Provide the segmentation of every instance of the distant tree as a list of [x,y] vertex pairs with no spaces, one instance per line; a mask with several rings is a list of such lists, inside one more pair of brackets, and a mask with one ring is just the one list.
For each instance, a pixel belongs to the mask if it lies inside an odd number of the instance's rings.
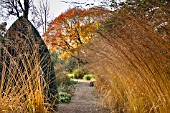
[[80,8],[83,7],[88,7],[89,8],[98,6],[99,7],[105,7],[106,9],[106,7],[111,9],[114,8],[114,9],[119,8],[119,4],[121,4],[126,1],[128,0],[92,0],[84,1],[70,0],[62,0],[61,2],[69,4]]
[[0,2],[1,10],[3,11],[4,15],[5,17],[5,15],[8,16],[13,15],[18,17],[18,19],[21,15],[28,19],[29,8],[30,9],[32,7],[33,3],[32,5],[32,0],[23,0],[25,1],[17,0],[1,0]]
[[69,58],[69,57],[75,50],[83,45],[88,43],[95,38],[94,37],[95,33],[100,24],[100,21],[105,19],[109,17],[109,15],[112,12],[104,8],[97,7],[95,8],[91,8],[87,10],[80,9],[74,8],[69,10],[64,13],[63,13],[56,18],[55,19],[49,26],[48,30],[47,31],[43,36],[45,39],[46,44],[49,46],[51,51],[55,51],[56,50],[60,53],[60,57],[65,59]]
[[28,19],[28,15],[30,14],[31,15],[31,19],[30,19],[32,23],[33,23],[36,28],[40,28],[38,27],[43,26],[43,32],[47,31],[46,30],[47,23],[50,17],[49,14],[50,6],[48,4],[47,0],[43,1],[45,0],[40,0],[39,3],[39,7],[35,6],[33,0],[1,0],[0,3],[0,10],[2,11],[1,15],[0,13],[1,17],[9,18],[9,16],[16,16],[18,18],[21,16],[23,16]]
[[170,14],[170,4],[169,0],[127,0],[127,2],[126,2],[121,6],[123,10],[122,11],[126,12],[132,15],[141,22],[146,24],[155,32],[160,36],[166,40],[166,41],[170,42],[170,24],[170,18],[169,20]]
[[40,0],[39,3],[39,8],[37,5],[36,9],[37,13],[36,18],[37,16],[37,22],[40,22],[40,26],[38,27],[42,27],[43,34],[44,33],[45,33],[47,29],[47,25],[52,21],[52,16],[50,14],[50,8],[49,4],[47,0]]

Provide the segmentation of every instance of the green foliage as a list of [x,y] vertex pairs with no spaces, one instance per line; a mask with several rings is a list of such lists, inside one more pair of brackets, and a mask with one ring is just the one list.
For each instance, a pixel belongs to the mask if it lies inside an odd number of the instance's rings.
[[83,78],[84,73],[82,69],[76,69],[74,70],[73,70],[72,74],[74,74],[74,77],[72,77],[78,79],[79,78]]
[[57,63],[64,64],[65,62],[65,61],[60,59],[59,57],[58,59],[59,54],[55,51],[54,51],[50,53],[51,57],[53,63]]
[[70,84],[68,85],[76,85],[78,82],[79,81],[71,80],[70,79]]
[[93,75],[91,74],[85,74],[83,78],[85,80],[89,80],[94,81],[95,80]]
[[69,93],[65,92],[59,92],[59,100],[62,102],[68,103],[71,99],[71,95]]
[[75,69],[71,72],[73,73],[68,73],[67,76],[71,78],[78,79],[82,79],[85,73],[84,70],[80,69]]
[[68,73],[67,76],[71,78],[74,78],[74,74],[72,73]]
[[[65,92],[65,93],[72,94],[74,91],[75,88],[74,86],[75,86],[75,84],[77,84],[77,81],[71,80],[69,83],[65,84],[63,83],[63,84],[60,84],[59,88],[58,89],[59,92]],[[64,96],[64,97],[62,95],[60,95],[60,93],[59,93],[59,98],[61,98],[59,99],[61,102],[66,102],[67,101],[67,102],[70,102],[67,100],[67,97]],[[62,93],[61,93],[62,94]],[[66,99],[65,99],[66,98]],[[64,100],[63,100],[64,99]],[[65,101],[66,100],[66,101]]]

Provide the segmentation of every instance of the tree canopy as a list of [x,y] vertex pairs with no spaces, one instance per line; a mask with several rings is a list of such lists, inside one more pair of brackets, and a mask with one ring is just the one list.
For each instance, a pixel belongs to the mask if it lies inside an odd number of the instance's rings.
[[47,45],[49,46],[51,51],[56,51],[56,50],[62,55],[59,57],[66,59],[79,47],[90,42],[94,39],[96,30],[100,25],[100,21],[101,21],[109,17],[109,15],[113,12],[103,8],[99,7],[95,7],[95,8],[86,9],[82,9],[74,8],[70,9],[64,13],[63,13],[56,18],[55,19],[50,25],[47,31],[43,36]]

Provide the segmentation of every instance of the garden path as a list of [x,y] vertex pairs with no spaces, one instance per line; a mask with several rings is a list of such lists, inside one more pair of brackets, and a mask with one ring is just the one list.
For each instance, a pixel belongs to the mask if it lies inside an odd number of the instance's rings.
[[74,93],[72,98],[70,102],[68,103],[63,103],[59,104],[59,113],[111,113],[110,111],[102,106],[101,101],[102,97],[100,97],[97,93],[97,91],[93,88],[95,87],[89,87],[89,81],[80,80],[79,79],[77,84],[76,84]]

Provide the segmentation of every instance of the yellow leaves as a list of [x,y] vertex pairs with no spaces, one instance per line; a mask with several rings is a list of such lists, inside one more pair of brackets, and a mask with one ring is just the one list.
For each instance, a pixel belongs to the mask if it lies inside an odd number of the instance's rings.
[[63,52],[65,53],[59,55],[58,58],[62,59],[66,61],[70,58],[71,54],[71,52],[67,51]]

